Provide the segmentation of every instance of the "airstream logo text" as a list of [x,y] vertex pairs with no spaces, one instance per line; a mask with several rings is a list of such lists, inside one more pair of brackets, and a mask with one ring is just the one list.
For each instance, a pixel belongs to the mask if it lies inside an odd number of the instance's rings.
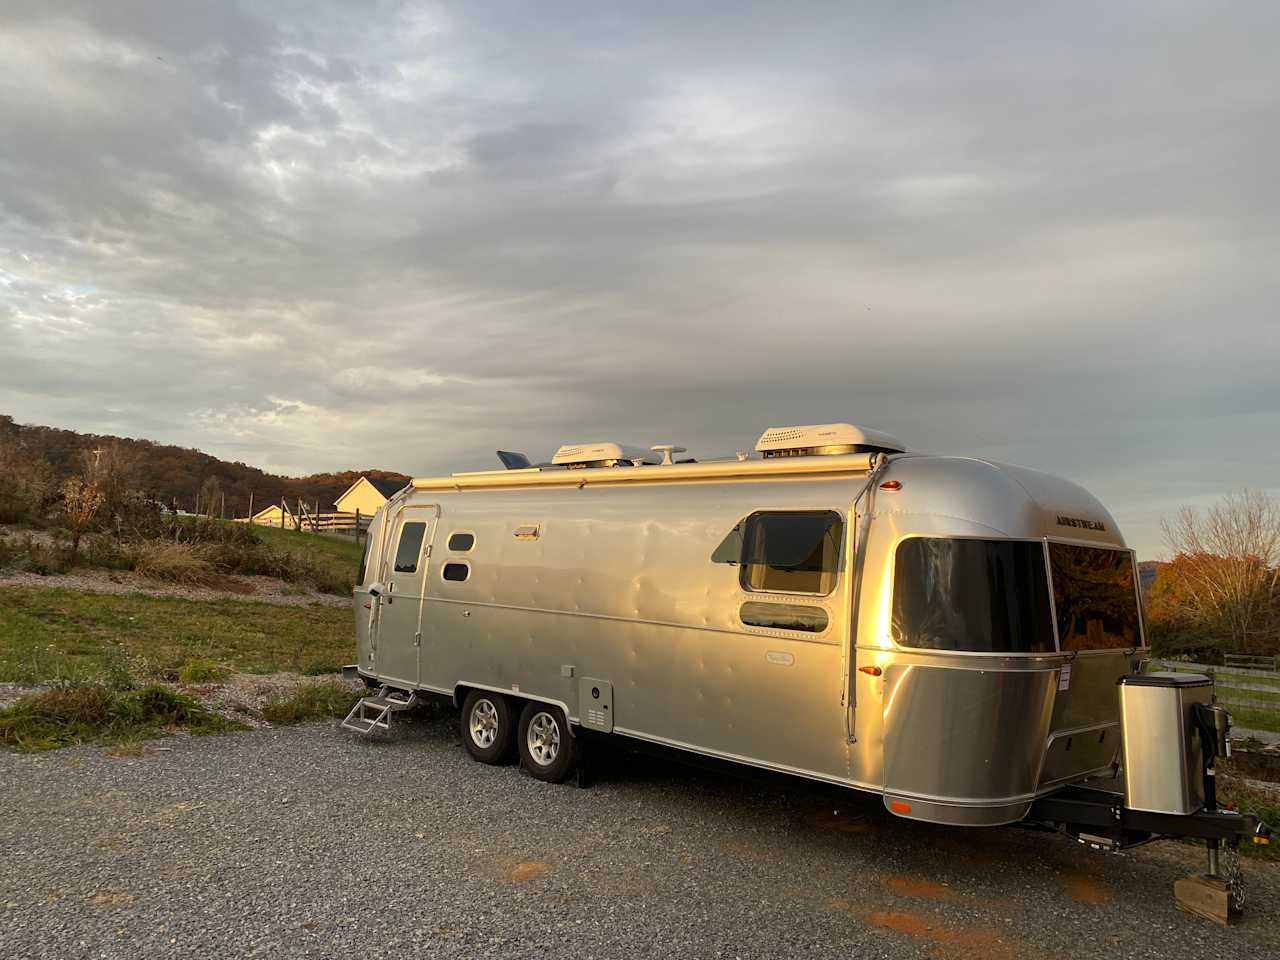
[[1097,531],[1105,531],[1106,527],[1104,523],[1097,521],[1066,516],[1062,515],[1058,515],[1056,519],[1058,525],[1068,527],[1079,528]]

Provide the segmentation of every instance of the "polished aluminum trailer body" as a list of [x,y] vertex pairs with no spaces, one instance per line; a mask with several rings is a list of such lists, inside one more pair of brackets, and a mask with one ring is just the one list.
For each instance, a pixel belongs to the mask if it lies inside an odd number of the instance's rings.
[[[1121,748],[1117,679],[1139,669],[1143,653],[1140,627],[1127,647],[1063,650],[1055,619],[1047,646],[1034,652],[968,652],[903,646],[894,634],[894,578],[902,543],[913,539],[1017,543],[1022,556],[1042,551],[1046,568],[1055,543],[1120,551],[1137,591],[1134,561],[1107,510],[1080,486],[1042,473],[976,459],[910,454],[856,453],[740,462],[506,471],[417,480],[380,510],[371,528],[363,582],[355,590],[359,672],[372,682],[460,698],[474,688],[555,704],[578,726],[875,792],[895,814],[937,822],[980,825],[1020,821],[1038,796],[1114,769]],[[745,517],[790,513],[838,517],[839,559],[821,595],[749,589],[741,564],[715,556]],[[771,605],[806,624],[805,629],[748,624]],[[406,529],[423,537],[415,561],[395,570]]]

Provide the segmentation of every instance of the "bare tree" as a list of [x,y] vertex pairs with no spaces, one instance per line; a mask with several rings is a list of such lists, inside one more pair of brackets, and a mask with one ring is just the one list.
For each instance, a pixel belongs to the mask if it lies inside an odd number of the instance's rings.
[[83,534],[104,502],[101,492],[92,483],[86,483],[79,478],[70,478],[62,484],[64,518],[72,535],[72,553],[76,555]]
[[1228,495],[1202,517],[1194,508],[1182,507],[1174,519],[1162,523],[1166,545],[1174,556],[1182,590],[1191,608],[1188,612],[1198,620],[1216,619],[1224,625],[1238,649],[1247,652],[1265,642],[1277,627],[1277,603],[1280,599],[1280,504],[1263,492],[1246,490]]
[[198,494],[198,502],[202,508],[200,512],[205,516],[212,518],[219,515],[219,504],[222,494],[220,482],[216,476],[211,475],[204,480]]
[[86,483],[93,485],[103,497],[103,507],[106,513],[112,515],[120,514],[131,490],[136,486],[139,460],[138,455],[113,439],[110,443],[82,451],[83,475]]

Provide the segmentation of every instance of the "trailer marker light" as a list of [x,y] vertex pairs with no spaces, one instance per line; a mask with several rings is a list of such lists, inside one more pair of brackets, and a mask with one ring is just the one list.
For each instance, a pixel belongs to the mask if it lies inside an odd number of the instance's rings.
[[858,668],[859,671],[874,677],[882,675],[882,669],[878,666],[863,666]]
[[891,812],[898,814],[906,814],[911,812],[911,804],[901,801],[891,801],[889,805]]
[[897,480],[889,480],[880,484],[880,488],[887,491],[896,491],[902,489],[902,483]]

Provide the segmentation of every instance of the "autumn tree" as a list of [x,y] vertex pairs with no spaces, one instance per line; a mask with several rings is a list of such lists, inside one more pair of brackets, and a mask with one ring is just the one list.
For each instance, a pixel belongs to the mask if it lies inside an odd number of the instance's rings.
[[1246,490],[1228,495],[1204,514],[1184,506],[1173,519],[1163,522],[1165,542],[1174,559],[1170,566],[1169,599],[1192,622],[1203,625],[1219,624],[1234,648],[1244,653],[1264,652],[1274,646],[1280,629],[1280,504],[1265,493]]
[[76,476],[65,481],[62,486],[64,519],[72,535],[72,554],[77,554],[80,541],[82,536],[103,504],[104,499],[101,493],[92,483],[87,483]]

